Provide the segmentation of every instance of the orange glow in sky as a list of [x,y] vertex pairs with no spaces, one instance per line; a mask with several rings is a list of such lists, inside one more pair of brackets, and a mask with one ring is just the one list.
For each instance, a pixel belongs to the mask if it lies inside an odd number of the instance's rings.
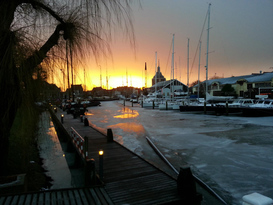
[[[175,78],[186,85],[189,78],[189,85],[198,79],[198,61],[199,51],[198,44],[200,39],[202,42],[200,68],[200,81],[206,80],[206,72],[205,67],[206,63],[207,41],[207,24],[204,23],[208,8],[208,2],[201,0],[187,1],[146,0],[141,3],[141,7],[132,5],[132,10],[134,30],[136,46],[132,48],[122,31],[117,28],[113,34],[112,42],[108,42],[111,49],[112,55],[97,60],[89,59],[89,63],[84,64],[85,72],[83,68],[76,68],[74,76],[74,84],[87,84],[87,91],[100,86],[107,88],[106,76],[108,80],[108,89],[115,88],[119,86],[131,86],[140,88],[145,86],[147,78],[147,87],[152,86],[152,79],[155,74],[155,54],[157,51],[157,60],[160,61],[160,71],[167,80],[171,79],[171,64],[172,54],[171,49],[173,33],[175,34],[174,43],[174,60]],[[272,36],[273,32],[272,22],[273,16],[272,7],[273,1],[251,1],[247,0],[237,1],[234,7],[234,1],[222,1],[212,0],[210,24],[210,29],[208,74],[208,78],[216,76],[225,78],[233,76],[248,75],[252,73],[265,72],[271,72],[273,66],[272,62],[273,44]],[[53,83],[62,88],[67,87],[67,83],[63,87],[63,75],[61,71],[55,71],[53,78],[49,73],[48,83]],[[187,47],[188,39],[190,39],[189,44],[189,57]],[[189,59],[189,70],[187,70],[187,60]],[[145,61],[147,64],[147,73],[145,73]],[[202,33],[203,24],[205,29]]]

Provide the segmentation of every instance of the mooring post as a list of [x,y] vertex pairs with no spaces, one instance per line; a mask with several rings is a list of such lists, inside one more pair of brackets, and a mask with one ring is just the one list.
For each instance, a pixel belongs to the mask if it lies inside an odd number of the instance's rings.
[[101,181],[103,181],[103,154],[104,154],[103,150],[100,150],[99,153],[99,176]]
[[93,159],[88,159],[86,160],[85,171],[85,186],[97,185],[96,184],[96,175],[95,164],[95,160]]
[[228,101],[226,101],[226,115],[228,116],[229,113],[228,108]]
[[185,167],[181,167],[180,170],[177,180],[177,187],[178,193],[181,198],[183,204],[187,204],[200,205],[202,200],[202,195],[198,193],[197,194],[194,178],[191,171],[189,166],[183,166]]
[[84,121],[84,126],[89,126],[89,122],[87,118],[85,116]]
[[113,136],[112,129],[108,128],[110,129],[107,129],[107,142],[113,142]]
[[61,114],[61,121],[62,125],[64,121],[64,116],[65,115]]

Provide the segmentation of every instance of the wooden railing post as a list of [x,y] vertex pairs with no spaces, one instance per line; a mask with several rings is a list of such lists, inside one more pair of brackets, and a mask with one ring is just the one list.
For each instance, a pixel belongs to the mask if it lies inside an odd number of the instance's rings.
[[182,167],[181,166],[180,171],[177,180],[177,187],[178,193],[182,200],[183,204],[187,204],[200,205],[202,200],[202,195],[198,193],[197,194],[194,178],[190,169],[190,167],[186,166]]
[[93,159],[88,159],[86,160],[85,171],[85,186],[97,185],[96,184],[96,175],[95,164],[95,160]]
[[86,135],[84,138],[84,154],[86,161],[88,158],[88,138]]
[[110,129],[107,129],[107,142],[113,142],[113,136],[112,129],[108,128]]

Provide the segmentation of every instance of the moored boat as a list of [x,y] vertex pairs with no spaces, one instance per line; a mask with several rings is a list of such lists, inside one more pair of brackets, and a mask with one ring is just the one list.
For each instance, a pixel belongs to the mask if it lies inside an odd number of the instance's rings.
[[271,99],[266,99],[264,100],[259,100],[254,104],[247,107],[243,107],[242,110],[243,115],[246,116],[273,116],[273,100]]

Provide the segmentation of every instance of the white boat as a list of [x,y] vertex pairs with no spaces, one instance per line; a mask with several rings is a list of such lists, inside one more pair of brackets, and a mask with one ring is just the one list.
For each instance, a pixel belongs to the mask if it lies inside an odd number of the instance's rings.
[[216,105],[220,106],[224,106],[224,107],[228,106],[230,108],[234,108],[247,107],[251,106],[255,104],[253,99],[237,99],[233,101],[228,103],[229,104],[223,103],[217,103]]
[[[169,110],[173,109],[173,105],[175,104],[173,100],[174,95],[173,96],[171,99],[171,101],[168,101],[167,99],[161,103],[159,105],[159,109],[162,110]],[[172,44],[172,82],[170,86],[172,94],[174,94],[174,86],[173,82],[174,84],[174,35],[173,33]]]
[[269,99],[265,99],[263,100],[259,100],[254,104],[249,106],[249,107],[256,108],[273,108],[273,100]]
[[142,107],[145,108],[149,108],[153,107],[156,108],[160,105],[158,104],[161,103],[162,99],[158,98],[155,97],[150,95],[150,96],[148,95],[145,99],[144,97],[141,103]]
[[266,99],[264,100],[259,100],[254,104],[247,107],[243,107],[242,109],[243,115],[250,116],[273,116],[273,100],[271,99]]
[[207,103],[209,101],[215,101],[213,102],[218,101],[223,102],[228,101],[234,99],[234,97],[232,96],[214,96],[210,95],[207,91],[206,95],[206,99]]
[[172,110],[173,109],[173,105],[176,103],[172,101],[166,101],[168,100],[164,101],[163,100],[160,104],[159,102],[158,108],[159,106],[159,110]]

